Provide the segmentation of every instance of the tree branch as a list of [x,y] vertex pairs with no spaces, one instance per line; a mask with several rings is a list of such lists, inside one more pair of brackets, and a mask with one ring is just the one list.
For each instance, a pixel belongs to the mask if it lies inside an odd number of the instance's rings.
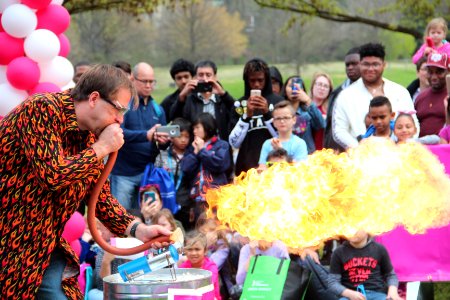
[[303,4],[308,6],[308,7],[288,5],[289,4],[276,3],[275,1],[253,0],[262,7],[271,8],[281,10],[289,11],[310,16],[315,16],[324,19],[337,22],[348,23],[360,23],[384,29],[391,31],[404,33],[412,36],[416,39],[421,39],[423,34],[423,33],[414,28],[410,28],[403,26],[384,22],[359,16],[346,14],[339,12],[335,12],[319,8],[312,3],[307,3],[302,0]]

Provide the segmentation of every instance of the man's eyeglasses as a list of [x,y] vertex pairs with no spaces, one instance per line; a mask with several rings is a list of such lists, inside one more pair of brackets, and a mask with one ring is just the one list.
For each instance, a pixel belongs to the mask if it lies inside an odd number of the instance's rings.
[[285,122],[290,120],[294,117],[292,116],[287,116],[283,117],[276,117],[272,119],[277,122],[283,122],[281,121]]
[[126,107],[125,107],[122,105],[116,100],[117,101],[110,100],[107,98],[100,98],[105,101],[111,105],[117,110],[118,110],[120,114],[124,115],[130,110]]
[[155,80],[145,80],[139,79],[135,77],[134,79],[140,82],[145,85],[149,84],[153,86],[154,84],[155,86],[157,82],[156,78]]
[[375,69],[376,69],[382,66],[382,63],[377,62],[373,63],[363,62],[362,61],[361,66],[368,69],[371,67]]

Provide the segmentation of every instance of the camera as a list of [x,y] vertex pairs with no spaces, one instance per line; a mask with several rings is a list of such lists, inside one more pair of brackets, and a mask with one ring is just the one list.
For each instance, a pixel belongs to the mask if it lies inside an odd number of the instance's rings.
[[194,90],[194,92],[204,93],[207,92],[212,92],[213,88],[213,84],[214,83],[210,82],[199,81],[196,86]]

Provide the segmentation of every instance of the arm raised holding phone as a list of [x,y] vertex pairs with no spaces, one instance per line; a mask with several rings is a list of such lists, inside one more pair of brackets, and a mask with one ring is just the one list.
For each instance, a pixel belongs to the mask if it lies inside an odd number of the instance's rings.
[[261,97],[261,91],[259,90],[251,90],[251,94],[247,102],[247,115],[248,117],[252,117],[255,115],[261,114],[265,114],[269,111],[269,107],[268,102],[262,95]]

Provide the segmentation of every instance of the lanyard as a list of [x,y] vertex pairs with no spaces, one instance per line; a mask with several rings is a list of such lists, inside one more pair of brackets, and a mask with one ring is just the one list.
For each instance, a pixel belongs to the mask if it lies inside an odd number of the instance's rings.
[[[176,163],[175,174],[177,178],[176,183],[175,182],[175,178],[173,173],[171,172],[169,172],[170,175],[172,180],[175,184],[175,189],[177,192],[181,184],[181,182],[183,175],[182,171],[179,171],[179,161],[178,163],[175,157],[173,157]],[[169,170],[172,170],[172,157],[170,149],[169,148],[168,155],[168,164]],[[180,173],[178,176],[178,172]]]

